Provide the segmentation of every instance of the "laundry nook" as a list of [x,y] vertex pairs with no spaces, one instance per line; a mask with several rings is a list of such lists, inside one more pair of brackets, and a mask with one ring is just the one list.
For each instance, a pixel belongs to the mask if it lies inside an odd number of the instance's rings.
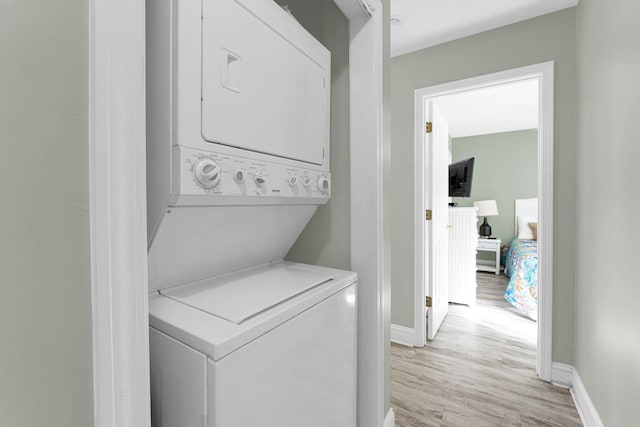
[[147,215],[149,294],[149,331],[152,427],[356,426],[357,273],[282,260],[319,207],[331,199],[330,135],[331,53],[302,27],[289,13],[272,1],[224,0],[198,2],[191,0],[147,1]]

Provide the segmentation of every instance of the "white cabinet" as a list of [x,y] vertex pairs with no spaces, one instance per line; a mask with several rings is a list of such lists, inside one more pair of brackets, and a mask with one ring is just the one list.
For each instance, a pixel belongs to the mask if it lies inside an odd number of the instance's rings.
[[478,243],[476,209],[472,207],[449,207],[449,302],[471,305],[475,304],[476,296],[476,250]]

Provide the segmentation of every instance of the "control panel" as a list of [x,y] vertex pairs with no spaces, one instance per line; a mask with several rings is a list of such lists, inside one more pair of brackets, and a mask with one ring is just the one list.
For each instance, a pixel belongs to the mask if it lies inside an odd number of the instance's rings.
[[173,152],[174,170],[180,178],[178,183],[180,197],[201,196],[216,196],[239,197],[288,199],[292,198],[301,199],[291,203],[304,203],[303,199],[322,199],[316,202],[323,203],[331,197],[331,174],[323,172],[242,157],[209,152],[202,152],[182,147],[175,147]]

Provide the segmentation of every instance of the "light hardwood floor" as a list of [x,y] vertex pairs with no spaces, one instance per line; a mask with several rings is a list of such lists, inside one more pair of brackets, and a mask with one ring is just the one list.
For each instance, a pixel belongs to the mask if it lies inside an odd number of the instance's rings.
[[478,273],[478,300],[475,308],[450,304],[448,314],[435,340],[429,343],[423,348],[410,348],[394,344],[391,348],[391,403],[395,413],[397,427],[434,426],[494,427],[499,426],[582,426],[581,421],[568,391],[539,380],[535,373],[535,350],[536,324],[522,315],[502,298],[508,278],[488,273]]

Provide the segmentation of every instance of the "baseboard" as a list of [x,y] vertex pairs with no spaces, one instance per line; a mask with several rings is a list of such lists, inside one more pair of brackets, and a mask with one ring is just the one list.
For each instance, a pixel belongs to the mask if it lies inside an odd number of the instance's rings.
[[391,342],[410,347],[414,347],[416,340],[415,329],[395,324],[390,324],[390,336]]
[[569,388],[578,412],[585,427],[604,427],[604,425],[577,371],[573,366],[560,363],[552,362],[552,383],[565,388]]
[[567,389],[570,389],[573,381],[573,377],[575,370],[573,366],[564,364],[562,363],[552,362],[551,381],[554,385]]
[[577,371],[574,368],[574,379],[571,390],[572,395],[581,418],[585,427],[605,427],[593,403],[590,398],[584,385]]
[[385,418],[384,422],[383,427],[395,427],[395,415],[393,409],[394,408],[390,408]]

